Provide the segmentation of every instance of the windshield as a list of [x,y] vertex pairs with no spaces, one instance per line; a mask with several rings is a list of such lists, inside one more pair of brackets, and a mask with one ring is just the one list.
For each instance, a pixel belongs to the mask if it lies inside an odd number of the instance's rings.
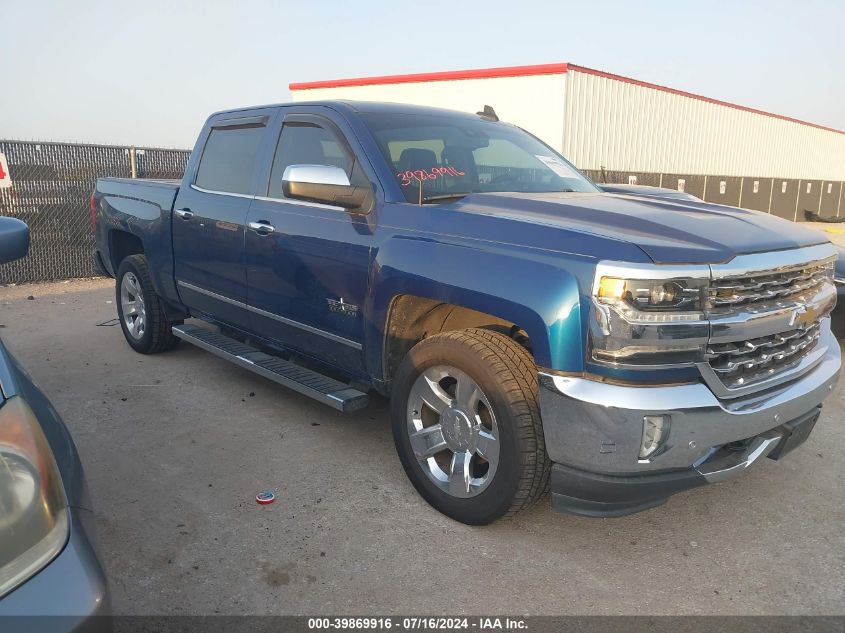
[[597,192],[597,188],[563,157],[534,137],[518,128],[493,121],[443,115],[379,114],[368,113],[361,116],[375,138],[383,155],[394,170],[394,175],[408,202],[442,199],[449,196],[485,192]]

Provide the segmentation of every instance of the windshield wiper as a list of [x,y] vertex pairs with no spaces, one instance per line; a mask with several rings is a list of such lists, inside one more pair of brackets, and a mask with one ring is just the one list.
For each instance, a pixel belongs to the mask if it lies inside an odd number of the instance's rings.
[[459,193],[455,192],[457,193],[441,194],[421,197],[421,204],[432,202],[443,201],[453,199],[459,199],[471,194],[471,192],[463,192]]

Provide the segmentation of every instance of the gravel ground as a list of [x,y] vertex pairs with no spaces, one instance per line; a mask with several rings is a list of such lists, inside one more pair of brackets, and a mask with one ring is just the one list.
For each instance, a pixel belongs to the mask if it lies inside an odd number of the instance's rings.
[[[347,417],[187,345],[165,354],[144,357],[131,351],[115,324],[112,280],[91,280],[0,289],[0,323],[4,340],[50,396],[73,433],[88,474],[115,611],[121,614],[527,613],[532,614],[845,614],[845,502],[844,387],[835,390],[809,442],[781,462],[766,460],[739,479],[678,495],[660,508],[622,519],[590,519],[552,513],[547,500],[517,518],[478,529],[456,523],[430,509],[408,484],[392,446],[386,401],[376,398],[367,410]],[[265,488],[276,491],[277,502],[262,508],[253,496]]]

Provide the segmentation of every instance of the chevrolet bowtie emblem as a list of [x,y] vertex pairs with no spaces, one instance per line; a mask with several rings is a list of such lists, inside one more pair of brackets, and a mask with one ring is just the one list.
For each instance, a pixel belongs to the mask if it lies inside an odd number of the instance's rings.
[[813,324],[817,320],[819,313],[818,307],[810,306],[801,306],[793,312],[793,315],[791,321],[791,325],[800,328],[804,329]]

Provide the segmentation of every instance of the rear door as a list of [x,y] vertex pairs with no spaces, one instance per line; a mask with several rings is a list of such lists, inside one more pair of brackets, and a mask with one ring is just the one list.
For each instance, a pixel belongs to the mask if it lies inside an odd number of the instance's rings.
[[242,329],[248,329],[249,317],[246,308],[246,282],[244,236],[247,213],[255,194],[257,167],[268,126],[274,112],[271,108],[253,111],[222,114],[210,120],[204,131],[205,137],[201,155],[189,185],[181,188],[175,204],[172,225],[176,284],[183,302],[194,311]]
[[374,214],[351,212],[340,207],[286,198],[282,191],[282,176],[286,166],[304,164],[332,165],[344,168],[353,184],[371,185],[372,178],[366,174],[345,133],[329,118],[292,106],[280,110],[281,129],[274,129],[273,140],[276,144],[268,176],[249,213],[246,236],[246,250],[248,293],[247,299],[252,315],[252,330],[259,335],[352,372],[362,368],[363,310],[367,289],[370,254],[373,241]]

